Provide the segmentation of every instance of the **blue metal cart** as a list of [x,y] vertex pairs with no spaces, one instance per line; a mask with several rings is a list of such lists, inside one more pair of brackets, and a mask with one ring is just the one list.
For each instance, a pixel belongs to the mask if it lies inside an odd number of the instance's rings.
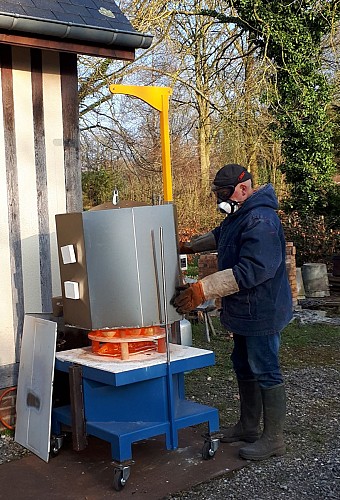
[[[118,490],[123,487],[130,473],[130,466],[123,463],[132,459],[132,443],[159,435],[165,435],[166,449],[176,449],[178,445],[178,430],[190,426],[207,422],[209,427],[208,437],[219,429],[219,418],[217,409],[185,399],[184,373],[214,364],[214,352],[181,345],[170,344],[171,363],[167,363],[165,356],[159,353],[141,355],[139,359],[123,361],[99,357],[92,353],[90,348],[77,349],[56,353],[56,369],[67,373],[73,365],[81,366],[85,425],[85,433],[110,442],[112,459],[118,463],[114,472],[114,487]],[[72,426],[71,407],[68,405],[52,409],[52,434],[58,437],[62,432],[62,425]],[[207,459],[215,453],[219,440],[209,439],[209,445],[206,445]]]

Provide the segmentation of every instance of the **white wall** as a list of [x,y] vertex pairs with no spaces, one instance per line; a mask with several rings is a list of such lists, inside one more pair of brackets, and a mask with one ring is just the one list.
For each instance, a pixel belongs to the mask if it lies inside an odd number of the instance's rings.
[[[11,364],[18,361],[18,338],[21,334],[17,313],[16,295],[23,296],[23,312],[48,312],[42,310],[42,292],[41,259],[51,268],[52,285],[52,296],[60,295],[59,270],[58,265],[54,216],[58,213],[65,213],[66,207],[63,138],[63,126],[59,53],[55,52],[42,52],[42,94],[44,137],[43,146],[37,151],[35,145],[31,71],[31,50],[26,48],[11,47],[13,92],[11,96],[1,91],[2,100],[0,107],[0,278],[0,339],[1,343],[0,358],[0,366]],[[42,215],[38,210],[37,199],[37,162],[41,154],[40,172],[47,187],[47,192],[44,199],[44,217],[48,219],[44,227],[48,226],[50,255],[41,255],[41,232],[39,222]],[[5,113],[10,114],[14,117],[15,148],[14,155],[16,159],[9,161],[9,152],[6,148]],[[18,220],[14,216],[16,233],[14,236],[11,222],[13,215],[9,208],[14,196],[16,199]],[[16,175],[16,193],[9,188],[8,177],[11,169]],[[13,253],[17,247],[20,260],[16,258],[14,266]],[[16,245],[16,238],[20,240],[21,245]],[[41,171],[41,164],[46,166]]]

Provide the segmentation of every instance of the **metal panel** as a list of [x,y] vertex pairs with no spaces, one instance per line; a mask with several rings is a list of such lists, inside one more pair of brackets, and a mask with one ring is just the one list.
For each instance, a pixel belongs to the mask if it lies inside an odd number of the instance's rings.
[[104,328],[118,326],[141,326],[141,305],[138,293],[138,283],[137,266],[135,254],[135,240],[131,209],[115,209],[93,212],[88,212],[83,215],[84,232],[91,313],[93,328]]
[[15,441],[28,449],[47,462],[49,458],[51,422],[52,392],[55,357],[57,329],[57,323],[26,315],[24,323],[18,381],[16,411],[17,415],[16,422]]
[[[144,309],[151,319],[151,314],[156,315],[157,294],[159,297],[160,321],[164,324],[165,318],[163,292],[163,284],[161,251],[161,230],[163,243],[166,292],[166,303],[169,323],[182,319],[171,304],[169,303],[175,291],[175,287],[179,282],[179,259],[177,251],[176,234],[175,228],[174,209],[173,205],[163,205],[152,207],[141,207],[147,210],[134,209],[136,240],[138,243],[136,249],[140,280],[140,292],[142,299]],[[154,242],[154,247],[153,251],[150,250],[152,238]],[[152,289],[153,296],[149,296]],[[154,309],[150,307],[152,305]]]
[[[168,322],[173,323],[181,318],[169,302],[179,281],[180,276],[175,224],[174,207],[170,205],[146,206],[93,211],[74,214],[65,214],[56,216],[64,308],[64,316],[66,324],[87,329],[99,329],[123,327],[128,328],[158,325],[164,322],[163,278],[161,253],[160,232],[163,236],[164,266],[166,281],[166,301],[168,312]],[[77,263],[64,264],[61,258],[60,246],[74,245]],[[65,297],[65,281],[79,283],[80,300]]]
[[180,316],[169,303],[179,279],[179,263],[177,251],[173,205],[162,205],[160,206],[148,206],[83,213],[84,234],[92,323],[93,328],[120,327],[139,327],[161,324],[164,320],[162,293],[162,279],[160,251],[160,228],[163,227],[164,243],[164,257],[166,273],[168,316],[169,323],[179,320]]

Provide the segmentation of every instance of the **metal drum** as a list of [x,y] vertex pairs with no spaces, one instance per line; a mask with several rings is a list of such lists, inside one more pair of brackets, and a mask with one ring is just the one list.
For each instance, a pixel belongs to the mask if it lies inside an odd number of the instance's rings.
[[302,267],[302,274],[305,292],[305,297],[326,297],[330,295],[329,287],[329,283],[326,264],[320,263],[305,263]]

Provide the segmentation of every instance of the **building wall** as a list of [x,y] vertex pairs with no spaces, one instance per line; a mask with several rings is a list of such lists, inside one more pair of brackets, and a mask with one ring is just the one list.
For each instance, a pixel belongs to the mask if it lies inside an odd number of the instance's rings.
[[79,155],[76,55],[3,45],[0,48],[0,158],[0,321],[0,388],[15,384],[15,373],[20,354],[20,341],[25,313],[51,312],[51,297],[60,294],[59,272],[54,214],[82,210]]

